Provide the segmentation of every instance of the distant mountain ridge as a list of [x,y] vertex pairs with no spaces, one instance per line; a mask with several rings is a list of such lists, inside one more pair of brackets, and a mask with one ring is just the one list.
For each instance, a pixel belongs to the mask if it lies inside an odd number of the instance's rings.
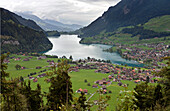
[[80,31],[82,32],[81,37],[91,37],[99,34],[102,32],[112,32],[119,28],[120,27],[132,26],[140,24],[144,24],[146,22],[150,19],[156,17],[164,15],[170,15],[170,0],[121,0],[118,4],[114,6],[109,8],[102,16],[98,18],[86,27],[85,27]]
[[42,28],[39,27],[35,22],[31,20],[27,20],[19,16],[14,13],[2,8],[0,8],[1,18],[1,38],[1,53],[9,52],[13,53],[22,52],[39,52],[48,50],[52,48],[52,44],[48,39],[45,34]]
[[21,12],[15,12],[18,14],[27,19],[29,19],[33,20],[42,28],[46,31],[51,31],[55,30],[60,31],[73,31],[78,29],[82,27],[83,27],[83,26],[75,24],[64,24],[60,22],[53,20],[51,20],[47,19],[43,20],[36,16],[32,14]]
[[3,18],[3,20],[7,20],[11,19],[12,20],[16,23],[23,25],[35,30],[39,31],[43,31],[43,29],[39,26],[32,20],[27,20],[18,15],[17,15],[14,13],[2,8],[1,9],[0,7],[1,11],[3,11],[3,16],[1,15]]

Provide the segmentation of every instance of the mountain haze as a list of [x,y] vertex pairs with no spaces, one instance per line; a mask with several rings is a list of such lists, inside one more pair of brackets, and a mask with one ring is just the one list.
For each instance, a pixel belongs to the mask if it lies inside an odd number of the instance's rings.
[[36,16],[35,15],[24,12],[15,12],[18,14],[27,19],[29,19],[33,20],[42,28],[46,31],[51,31],[55,30],[60,31],[73,31],[82,27],[81,25],[73,24],[64,24],[60,22],[53,20],[51,20],[47,19],[43,20]]
[[83,34],[82,33],[81,37],[87,37],[94,36],[101,33],[102,32],[112,32],[119,28],[120,27],[131,26],[135,25],[142,24],[146,23],[149,19],[160,16],[165,15],[170,15],[170,0],[122,0],[116,5],[109,8],[102,16],[98,18],[89,25],[81,30]]

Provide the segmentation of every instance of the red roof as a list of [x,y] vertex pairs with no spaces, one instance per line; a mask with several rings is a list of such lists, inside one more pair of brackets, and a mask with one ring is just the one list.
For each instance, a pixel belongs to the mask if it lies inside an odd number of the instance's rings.
[[81,91],[82,93],[82,89],[81,88],[77,91]]
[[86,93],[89,91],[86,89],[84,89],[83,92]]

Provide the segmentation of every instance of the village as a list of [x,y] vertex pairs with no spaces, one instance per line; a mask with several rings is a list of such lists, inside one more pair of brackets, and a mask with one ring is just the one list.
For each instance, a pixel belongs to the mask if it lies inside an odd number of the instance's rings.
[[[160,80],[155,78],[159,78],[152,73],[154,72],[158,72],[161,70],[159,69],[152,68],[150,69],[146,69],[138,67],[131,67],[118,65],[112,64],[107,61],[99,61],[94,58],[87,57],[89,58],[86,59],[82,59],[74,61],[69,62],[70,66],[69,70],[69,73],[76,72],[80,72],[80,70],[94,70],[94,72],[96,75],[97,77],[98,73],[102,73],[103,75],[107,75],[107,77],[106,78],[102,78],[96,81],[95,80],[93,84],[88,83],[87,85],[90,87],[95,88],[102,88],[104,94],[111,93],[113,93],[111,91],[107,89],[107,86],[111,85],[114,82],[116,82],[118,86],[128,87],[128,84],[124,84],[121,82],[122,80],[133,81],[134,83],[147,82],[153,83],[160,82],[158,81]],[[36,56],[36,59],[33,60],[36,61],[34,60],[38,61],[45,60],[47,64],[46,66],[37,66],[30,69],[35,69],[39,71],[37,71],[29,73],[24,77],[25,81],[27,79],[34,81],[32,82],[38,82],[38,79],[43,77],[48,76],[47,72],[52,70],[52,68],[51,67],[55,65],[57,66],[59,60],[57,60],[57,62],[52,59],[50,59],[46,56],[44,55],[40,55],[42,56]],[[10,60],[26,62],[31,61],[31,58],[32,60],[34,56],[24,55],[26,54],[19,54],[24,58],[12,56],[5,60],[6,63],[10,63]],[[83,89],[80,87],[76,92],[78,93],[83,92],[86,94],[88,94],[88,89]],[[25,70],[28,69],[27,67],[23,66],[21,66],[21,70]],[[51,81],[49,80],[51,79],[46,79],[47,82]],[[85,82],[87,82],[86,79]]]
[[[102,86],[102,88],[104,92],[105,95],[107,92],[111,93],[111,91],[107,91],[107,90],[106,86],[111,84],[113,82],[117,82],[117,85],[120,86],[126,87],[129,85],[127,84],[122,84],[121,80],[135,81],[133,82],[136,83],[144,82],[148,81],[150,83],[154,83],[159,82],[159,79],[155,79],[155,78],[159,78],[152,73],[154,72],[158,72],[161,70],[157,69],[150,69],[132,68],[128,68],[121,66],[115,66],[110,63],[94,62],[90,62],[83,64],[79,64],[75,66],[71,66],[69,70],[71,72],[73,71],[78,72],[82,69],[86,69],[87,70],[91,69],[95,69],[96,77],[98,73],[108,74],[107,75],[109,76],[106,78],[101,78],[101,80],[99,80],[95,81],[93,85],[88,85],[94,88],[99,88],[97,87]],[[76,91],[79,93],[82,91],[86,93],[87,93],[88,90],[87,89],[83,90],[81,88]]]
[[150,68],[161,68],[166,66],[165,62],[164,64],[163,62],[162,64],[163,58],[164,57],[170,56],[170,52],[169,48],[170,46],[168,45],[166,45],[162,43],[154,43],[150,44],[133,44],[129,46],[130,45],[120,45],[120,44],[115,47],[120,50],[125,50],[118,53],[123,57],[123,58],[131,60],[135,60],[142,64],[145,64],[145,67]]
[[[93,100],[94,102],[98,100],[96,99],[99,91],[100,91],[105,95],[111,95],[112,97],[112,101],[115,101],[120,91],[124,89],[132,90],[136,85],[144,82],[148,82],[148,83],[153,85],[161,82],[161,77],[155,75],[155,73],[160,71],[160,69],[158,68],[149,68],[149,69],[141,67],[133,67],[125,65],[123,65],[113,64],[106,60],[98,60],[94,58],[87,57],[86,59],[73,60],[64,58],[64,59],[69,61],[66,63],[68,63],[70,67],[68,71],[68,72],[72,79],[73,85],[73,90],[76,97],[82,93],[80,92],[84,92],[87,98],[88,101]],[[53,70],[52,67],[56,66],[57,69],[58,62],[62,61],[63,57],[57,58],[56,59],[57,56],[54,58],[50,56],[46,55],[37,55],[21,53],[19,54],[13,54],[6,59],[5,58],[5,63],[7,63],[9,67],[8,71],[11,75],[15,75],[15,77],[19,77],[21,82],[22,81],[26,81],[26,83],[29,79],[32,85],[31,87],[35,87],[37,83],[43,86],[41,91],[48,92],[48,90],[47,86],[49,86],[51,81],[50,76],[51,78],[50,73],[54,71]],[[15,65],[21,65],[20,69],[16,69]],[[79,84],[76,83],[79,81]]]

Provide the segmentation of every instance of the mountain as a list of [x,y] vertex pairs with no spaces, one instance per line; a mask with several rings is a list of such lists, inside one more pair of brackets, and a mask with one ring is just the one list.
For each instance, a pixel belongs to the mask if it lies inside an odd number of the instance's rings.
[[37,25],[34,21],[30,20],[27,20],[23,18],[22,17],[17,15],[14,13],[10,12],[7,10],[1,8],[1,11],[3,11],[3,16],[2,16],[4,20],[9,20],[10,19],[17,23],[21,25],[23,25],[35,30],[42,31],[43,31],[43,29]]
[[55,30],[60,31],[73,31],[82,27],[81,25],[74,24],[68,25],[70,24],[64,24],[60,22],[52,20],[48,20],[48,19],[43,20],[36,16],[25,12],[15,12],[19,15],[20,15],[25,18],[28,19],[34,20],[38,25],[46,31],[51,31]]
[[14,53],[19,52],[39,52],[48,50],[52,48],[52,43],[49,41],[44,32],[35,22],[31,20],[27,20],[19,16],[14,13],[2,8],[0,8],[1,16],[1,53],[10,52]]
[[145,23],[152,18],[164,15],[170,15],[170,0],[121,0],[118,4],[109,8],[102,16],[98,18],[86,27],[85,27],[80,31],[84,34],[81,34],[81,37],[88,37],[97,35],[101,33],[102,32],[112,32],[119,28],[120,27],[132,26]]
[[54,24],[56,26],[61,26],[61,27],[70,29],[70,31],[72,31],[76,30],[80,28],[82,28],[82,26],[81,25],[73,24],[64,24],[60,22],[52,20],[45,19],[44,21],[47,23],[52,24]]

